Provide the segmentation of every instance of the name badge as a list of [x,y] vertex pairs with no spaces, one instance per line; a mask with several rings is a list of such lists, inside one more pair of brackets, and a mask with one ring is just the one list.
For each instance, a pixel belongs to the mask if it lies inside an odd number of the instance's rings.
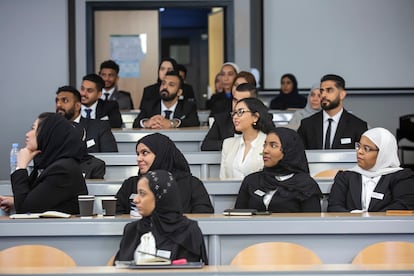
[[373,198],[377,199],[382,200],[384,196],[384,194],[376,192],[373,192],[371,196]]
[[260,190],[257,190],[253,193],[255,194],[262,197],[262,196],[266,195],[264,194],[266,193]]
[[87,148],[89,148],[95,145],[95,143],[94,139],[91,139],[86,142]]
[[341,138],[340,142],[342,143],[340,144],[350,144],[351,142],[351,138]]

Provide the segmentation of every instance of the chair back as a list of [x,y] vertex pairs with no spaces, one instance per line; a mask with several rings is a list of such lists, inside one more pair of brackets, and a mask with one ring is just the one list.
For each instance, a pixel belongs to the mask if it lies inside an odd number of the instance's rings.
[[65,252],[53,247],[44,245],[20,245],[12,247],[0,251],[0,267],[45,267],[47,266],[52,267],[52,266],[56,267],[60,266],[69,267],[75,267],[76,265],[75,261]]
[[409,114],[407,115],[401,116],[399,119],[399,129],[397,129],[397,141],[401,140],[401,139],[405,138],[411,141],[412,142],[414,142],[414,114]]
[[108,260],[106,265],[109,266],[113,266],[114,264],[115,259],[115,255],[114,255]]
[[414,264],[414,242],[388,241],[373,244],[361,250],[354,258],[352,262],[354,264]]
[[341,169],[335,168],[333,169],[329,169],[321,171],[317,173],[313,176],[314,178],[329,179],[334,179],[338,171],[342,170],[346,170],[345,169]]
[[282,242],[265,242],[256,244],[255,244],[244,249],[235,256],[231,262],[231,265],[281,265],[285,264],[289,265],[296,264],[300,264],[304,265],[311,264],[322,264],[322,262],[315,252],[305,247],[294,243]]

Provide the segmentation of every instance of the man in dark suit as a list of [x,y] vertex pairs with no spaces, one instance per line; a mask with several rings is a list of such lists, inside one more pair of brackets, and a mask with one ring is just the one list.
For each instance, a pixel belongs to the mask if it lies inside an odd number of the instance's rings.
[[118,64],[112,60],[108,60],[101,63],[100,68],[99,74],[103,80],[104,80],[105,84],[101,98],[102,100],[106,100],[117,101],[119,106],[119,110],[129,110],[134,109],[133,103],[130,92],[118,90],[117,83],[120,77],[118,76],[120,69]]
[[195,103],[191,101],[183,100],[178,100],[182,93],[182,87],[183,81],[177,71],[169,71],[165,76],[161,83],[159,92],[161,99],[155,102],[151,105],[146,105],[141,107],[140,113],[134,121],[133,126],[135,128],[141,128],[162,129],[184,127],[199,126],[200,124]]
[[320,89],[321,93],[321,104],[322,110],[309,117],[302,120],[298,132],[302,139],[306,149],[354,149],[355,143],[359,141],[361,136],[368,128],[367,122],[364,121],[347,111],[343,108],[343,101],[346,95],[345,86],[345,82],[343,78],[337,75],[330,74],[322,77]]
[[[201,147],[201,151],[220,151],[222,148],[223,140],[230,137],[233,137],[235,133],[233,122],[231,117],[230,112],[223,112],[221,113],[215,114],[214,118],[215,118],[214,122],[203,141]],[[232,110],[238,101],[242,99],[252,97],[257,98],[257,91],[255,86],[251,84],[245,83],[241,83],[232,93]]]
[[111,128],[122,128],[122,118],[119,109],[118,103],[115,101],[104,101],[100,98],[102,94],[102,90],[105,84],[102,78],[95,74],[89,74],[85,76],[84,75],[80,91],[82,107],[81,108],[81,116],[90,119],[108,120]]
[[182,99],[196,102],[195,96],[193,88],[190,84],[188,84],[186,80],[187,74],[187,68],[182,64],[177,64],[177,67],[179,74],[183,80],[183,85],[182,89],[183,91],[181,96],[180,99]]
[[118,152],[117,143],[111,131],[110,124],[106,121],[96,120],[83,118],[80,114],[81,108],[81,97],[79,92],[74,87],[68,86],[62,86],[64,87],[59,87],[56,93],[56,113],[60,114],[70,121],[83,132],[88,153],[101,152]]

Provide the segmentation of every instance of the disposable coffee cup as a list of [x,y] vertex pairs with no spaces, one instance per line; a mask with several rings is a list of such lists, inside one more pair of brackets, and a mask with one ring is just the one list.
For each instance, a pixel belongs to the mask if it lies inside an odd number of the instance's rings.
[[95,197],[94,195],[80,195],[78,196],[79,208],[81,218],[92,218],[93,214],[94,203]]
[[116,212],[116,203],[117,199],[114,197],[102,197],[101,201],[102,203],[102,213],[104,217],[114,217]]

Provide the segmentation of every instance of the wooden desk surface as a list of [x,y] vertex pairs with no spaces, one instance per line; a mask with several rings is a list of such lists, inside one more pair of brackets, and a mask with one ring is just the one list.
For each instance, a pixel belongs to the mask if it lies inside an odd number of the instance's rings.
[[413,275],[414,271],[414,264],[376,265],[367,265],[337,264],[325,264],[321,265],[277,265],[255,266],[206,266],[200,269],[140,269],[139,271],[134,269],[118,269],[114,267],[106,266],[80,266],[71,268],[61,267],[51,267],[39,268],[41,267],[0,268],[1,275],[83,275],[91,276],[98,275],[147,275],[151,276],[158,275],[236,275],[334,275]]

